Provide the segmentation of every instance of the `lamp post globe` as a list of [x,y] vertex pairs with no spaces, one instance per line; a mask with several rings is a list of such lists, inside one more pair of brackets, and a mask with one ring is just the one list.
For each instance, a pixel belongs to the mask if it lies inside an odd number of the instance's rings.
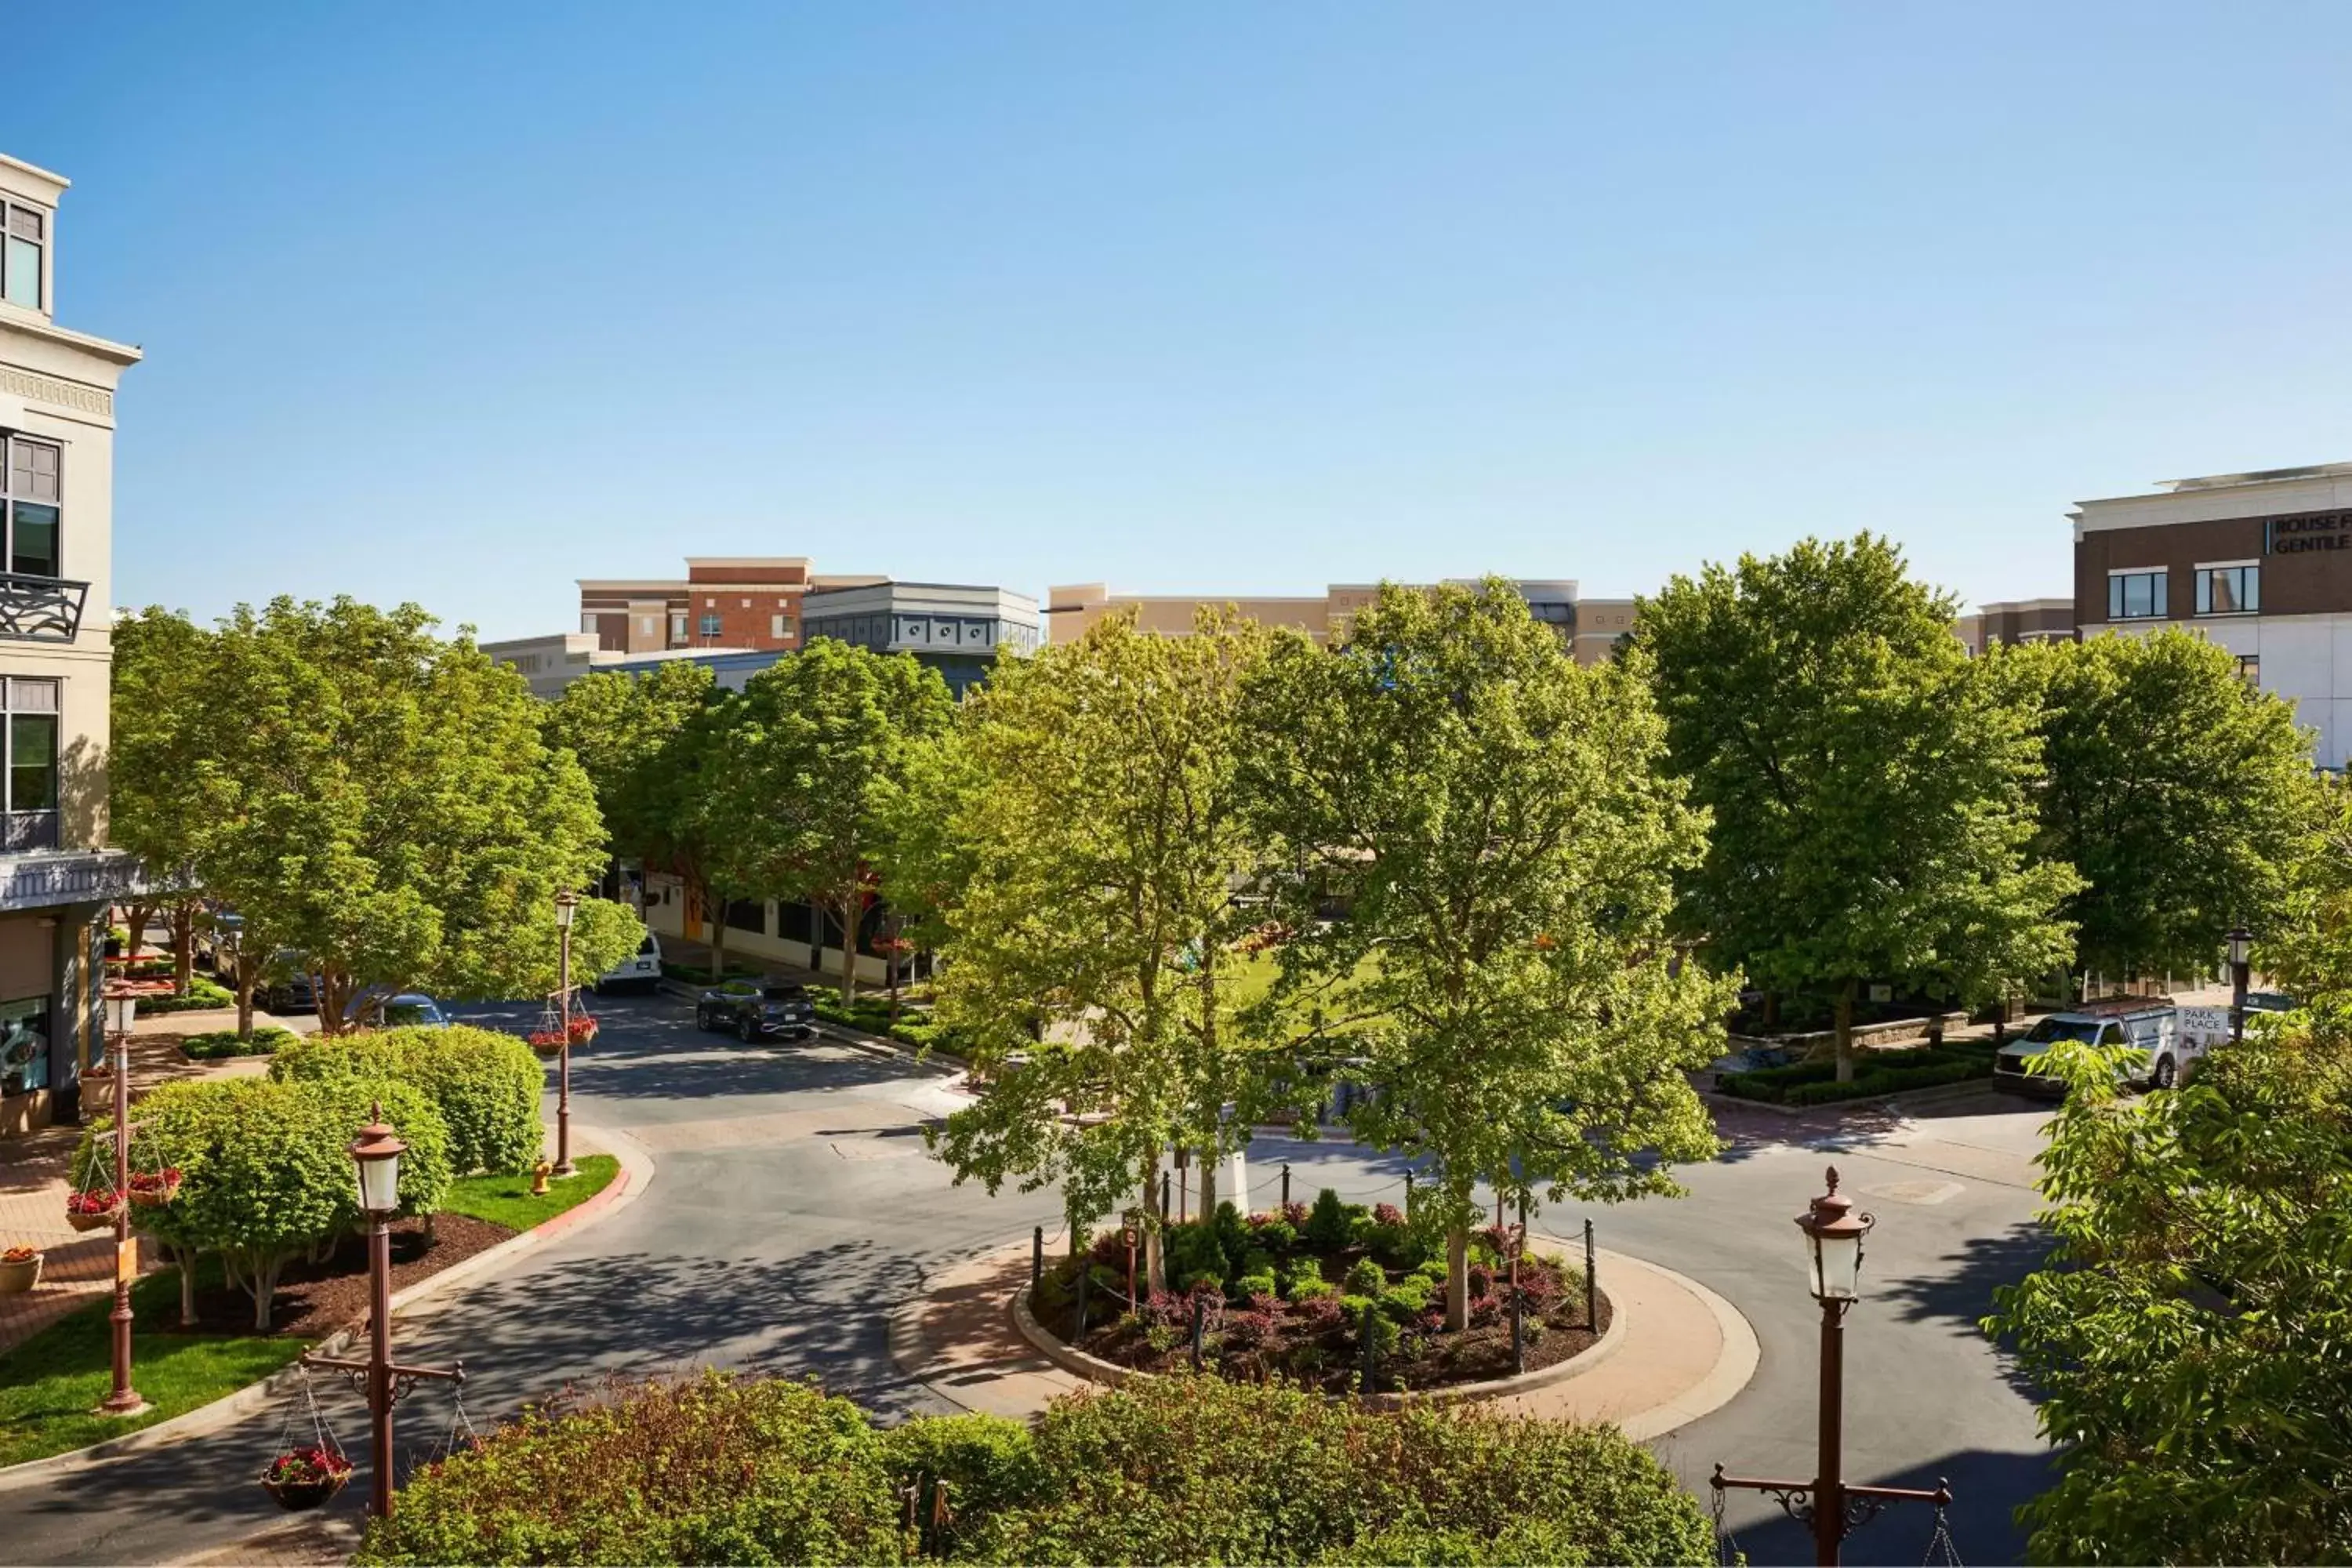
[[104,1001],[110,1032],[119,1036],[128,1037],[132,1032],[136,1016],[137,999],[135,994],[109,994]]
[[2249,963],[2252,934],[2246,929],[2240,925],[2229,931],[2226,937],[2229,962],[2233,967]]
[[580,901],[579,895],[567,889],[558,892],[554,898],[557,922],[559,929],[567,931],[572,927],[575,911]]
[[1805,1237],[1811,1293],[1821,1302],[1850,1302],[1858,1300],[1864,1239],[1874,1222],[1873,1215],[1853,1214],[1852,1200],[1837,1191],[1839,1177],[1834,1166],[1827,1171],[1827,1193],[1812,1200],[1806,1214],[1794,1220]]
[[380,1100],[373,1108],[373,1121],[362,1129],[350,1150],[357,1169],[361,1208],[372,1216],[387,1215],[398,1208],[398,1162],[406,1146],[393,1128],[383,1121]]

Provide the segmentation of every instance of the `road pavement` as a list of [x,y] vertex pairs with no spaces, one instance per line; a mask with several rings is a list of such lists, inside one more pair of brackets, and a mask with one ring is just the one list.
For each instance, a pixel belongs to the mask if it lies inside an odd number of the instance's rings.
[[[1062,1221],[1055,1196],[958,1187],[922,1151],[920,1125],[962,1102],[951,1074],[841,1043],[751,1046],[694,1030],[688,1004],[656,997],[600,1001],[603,1034],[573,1060],[574,1121],[626,1131],[653,1152],[660,1172],[644,1196],[611,1219],[529,1254],[511,1272],[401,1332],[403,1359],[465,1358],[471,1417],[480,1426],[602,1375],[716,1366],[817,1377],[890,1419],[945,1405],[891,1365],[886,1317],[925,1271]],[[1750,1319],[1763,1349],[1755,1381],[1727,1406],[1653,1445],[1700,1492],[1715,1461],[1745,1475],[1811,1475],[1819,1311],[1807,1294],[1796,1215],[1834,1158],[1849,1191],[1878,1217],[1864,1265],[1867,1298],[1848,1319],[1847,1479],[1955,1487],[1953,1530],[1966,1562],[2017,1562],[2023,1547],[2009,1510],[2046,1484],[2031,1404],[1975,1325],[1997,1284],[2019,1277],[2038,1255],[2028,1177],[2041,1108],[1988,1100],[1941,1106],[1930,1120],[1872,1114],[1838,1122],[1742,1117],[1720,1162],[1681,1173],[1689,1195],[1593,1211],[1601,1244],[1683,1271],[1723,1294]],[[286,1412],[270,1412],[209,1438],[0,1494],[0,1563],[136,1563],[181,1559],[261,1530],[280,1519],[254,1479],[274,1448]],[[1366,1203],[1402,1194],[1403,1166],[1340,1142],[1262,1141],[1252,1149],[1253,1198],[1268,1205],[1285,1160],[1300,1199],[1327,1184]],[[1753,1563],[1810,1562],[1809,1542],[1766,1498],[1734,1498],[1726,1516]],[[1930,1518],[1912,1507],[1892,1510],[1852,1542],[1852,1562],[1908,1561],[1926,1551]],[[403,1465],[438,1451],[454,1413],[444,1389],[422,1386],[399,1410]],[[357,1462],[367,1464],[364,1410],[342,1388],[320,1386],[330,1421]],[[528,1025],[522,1009],[466,1008],[491,1025]],[[1571,1230],[1582,1212],[1569,1206],[1541,1215],[1545,1229]],[[337,1506],[357,1508],[365,1487],[354,1485]]]

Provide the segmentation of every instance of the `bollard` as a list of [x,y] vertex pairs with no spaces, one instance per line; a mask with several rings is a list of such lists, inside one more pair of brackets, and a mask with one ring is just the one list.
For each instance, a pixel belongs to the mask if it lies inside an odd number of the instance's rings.
[[1087,1320],[1088,1292],[1092,1265],[1090,1258],[1080,1260],[1076,1298],[1076,1327],[1073,1338],[1073,1342],[1082,1339],[1086,1331]]
[[1161,1224],[1164,1229],[1169,1221],[1172,1184],[1172,1177],[1163,1172],[1160,1205]]
[[1588,1217],[1583,1224],[1585,1261],[1587,1327],[1598,1334],[1596,1302],[1595,1258],[1593,1224]]
[[1409,1168],[1405,1174],[1405,1214],[1409,1220],[1413,1213],[1415,1190],[1413,1172]]
[[1032,1289],[1034,1293],[1042,1282],[1043,1234],[1042,1224],[1033,1227]]
[[1282,1166],[1281,1178],[1281,1204],[1286,1214],[1291,1200],[1291,1173],[1289,1164],[1286,1162]]
[[1511,1262],[1511,1278],[1510,1286],[1512,1293],[1511,1321],[1512,1341],[1512,1363],[1515,1375],[1525,1372],[1522,1298],[1518,1281],[1519,1263],[1515,1255]]
[[1195,1372],[1202,1370],[1203,1360],[1204,1302],[1201,1295],[1195,1294],[1192,1299],[1192,1310],[1191,1329],[1191,1360]]
[[1522,1192],[1518,1204],[1518,1249],[1524,1253],[1528,1244],[1529,1205],[1528,1195]]
[[1362,1346],[1361,1392],[1368,1394],[1375,1392],[1377,1377],[1373,1328],[1377,1306],[1368,1300],[1363,1310],[1360,1324],[1360,1335]]

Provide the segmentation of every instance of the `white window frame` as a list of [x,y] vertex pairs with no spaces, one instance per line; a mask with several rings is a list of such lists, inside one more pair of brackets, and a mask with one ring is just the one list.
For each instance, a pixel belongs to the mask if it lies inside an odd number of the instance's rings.
[[[2193,566],[2192,595],[2193,615],[2200,618],[2226,618],[2261,615],[2260,590],[2261,558],[2254,557],[2198,563]],[[2202,607],[2210,601],[2206,577],[2208,572],[2241,569],[2252,569],[2255,574],[2254,608],[2216,611]]]
[[41,232],[39,239],[21,241],[35,247],[38,275],[36,289],[36,301],[32,306],[16,305],[16,309],[29,309],[47,313],[51,308],[54,233],[55,214],[53,210],[12,195],[0,203],[0,300],[5,300],[5,276],[9,239],[13,237],[12,208],[37,216]]
[[[2108,625],[2128,621],[2159,621],[2170,618],[2168,567],[2161,563],[2109,569],[2106,574],[2111,584],[2105,608]],[[2124,616],[2115,606],[2115,591],[2111,585],[2116,577],[2153,576],[2164,581],[2166,587],[2166,604],[2163,612],[2141,616]]]
[[[0,571],[15,574],[15,506],[18,500],[52,509],[56,512],[53,570],[50,578],[63,580],[66,568],[66,507],[64,494],[65,445],[61,440],[0,426]],[[57,483],[56,495],[45,500],[34,496],[19,497],[16,491],[16,450],[20,444],[49,449],[56,454]]]

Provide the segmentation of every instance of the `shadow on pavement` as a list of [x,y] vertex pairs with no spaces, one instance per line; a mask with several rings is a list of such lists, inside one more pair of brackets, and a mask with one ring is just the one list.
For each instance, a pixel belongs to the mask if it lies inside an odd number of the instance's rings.
[[[1851,1474],[1849,1481],[1926,1489],[1948,1481],[1954,1500],[1945,1518],[1958,1562],[1976,1567],[2022,1563],[2027,1532],[2014,1522],[2013,1510],[2048,1488],[2054,1479],[2047,1455],[1966,1449],[1898,1474]],[[1930,1503],[1890,1503],[1882,1514],[1847,1537],[1843,1560],[1852,1563],[1943,1563],[1948,1560],[1936,1541],[1936,1510]],[[1785,1517],[1768,1497],[1748,1493],[1748,1519],[1757,1506],[1770,1510],[1769,1519],[1732,1529],[1738,1547],[1755,1565],[1811,1564],[1815,1558],[1809,1528]],[[1697,1487],[1703,1505],[1711,1502],[1711,1493],[1703,1482]],[[1727,1504],[1736,1521],[1739,1503]]]

